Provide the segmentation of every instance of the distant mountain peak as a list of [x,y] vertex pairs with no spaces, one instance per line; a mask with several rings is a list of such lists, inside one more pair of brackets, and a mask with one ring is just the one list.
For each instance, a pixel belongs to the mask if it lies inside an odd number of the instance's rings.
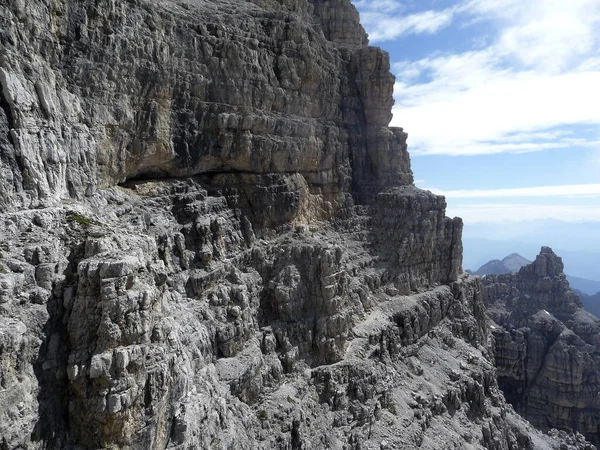
[[526,259],[519,254],[517,253],[512,253],[510,254],[504,258],[502,259],[505,260],[515,258],[519,258]]
[[504,258],[502,261],[503,265],[508,269],[509,273],[517,272],[524,266],[532,263],[533,262],[525,258],[517,253],[512,253]]
[[490,261],[479,268],[474,274],[479,275],[498,275],[517,272],[525,265],[531,264],[531,262],[517,253],[512,253],[500,260],[496,259]]

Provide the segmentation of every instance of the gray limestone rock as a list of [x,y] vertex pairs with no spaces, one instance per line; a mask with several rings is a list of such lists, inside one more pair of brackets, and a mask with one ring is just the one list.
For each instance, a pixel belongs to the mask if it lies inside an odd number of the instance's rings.
[[[525,449],[592,448],[578,434],[541,434],[513,411],[497,386],[480,280],[461,275],[461,220],[445,218],[445,199],[414,187],[404,130],[390,127],[393,81],[386,52],[370,46],[350,0],[51,0],[6,0],[0,9],[0,449],[308,449],[456,448]],[[558,268],[547,263],[543,273],[554,274]]]
[[327,214],[343,205],[352,180],[355,191],[371,195],[376,188],[413,182],[403,133],[388,130],[394,78],[389,72],[389,56],[381,50],[367,46],[366,35],[358,23],[358,14],[348,0],[310,2],[186,1],[157,1],[150,4],[104,0],[100,3],[85,0],[52,4],[12,0],[2,6],[2,42],[0,76],[2,103],[0,122],[3,173],[12,174],[3,186],[3,209],[44,206],[66,198],[82,199],[98,189],[140,177],[177,177],[203,173],[298,174],[309,193],[325,193],[330,205],[310,205]]
[[543,429],[551,428],[572,429],[579,431],[595,444],[599,444],[600,405],[598,395],[600,389],[598,348],[600,344],[600,320],[584,310],[578,297],[571,290],[564,274],[562,261],[549,247],[543,247],[533,264],[522,267],[518,273],[511,275],[487,276],[484,280],[484,296],[489,315],[495,324],[491,325],[495,343],[495,358],[500,384],[508,401],[533,424]]

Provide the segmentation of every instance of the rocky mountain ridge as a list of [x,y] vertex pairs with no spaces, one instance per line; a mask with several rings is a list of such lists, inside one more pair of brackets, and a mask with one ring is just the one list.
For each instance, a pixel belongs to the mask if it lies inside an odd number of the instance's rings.
[[597,394],[600,390],[600,355],[598,351],[600,343],[600,319],[585,311],[579,298],[570,288],[563,270],[562,260],[549,248],[545,246],[532,264],[525,266],[516,274],[504,275],[488,275],[483,280],[483,293],[488,315],[493,321],[491,326],[494,337],[495,358],[499,383],[508,401],[531,422],[542,429],[555,427],[577,429],[597,445],[600,441],[599,427],[600,400]]
[[513,411],[498,387],[480,280],[461,274],[461,220],[445,218],[445,199],[414,187],[404,130],[390,127],[393,84],[387,53],[369,44],[356,11],[348,0],[129,0],[121,3],[114,0],[9,0],[0,5],[0,401],[0,448],[5,449],[165,449],[417,449],[592,449],[581,435],[563,432],[540,433]]
[[[513,253],[500,260],[492,260],[482,266],[476,272],[468,272],[474,275],[484,276],[491,275],[501,275],[505,274],[516,273],[523,267],[532,263],[528,260],[517,253]],[[593,281],[570,276],[565,274],[570,287],[573,291],[580,299],[585,310],[593,314],[597,317],[600,317],[600,293],[590,294],[581,291],[578,287],[584,287],[588,290],[599,282]]]

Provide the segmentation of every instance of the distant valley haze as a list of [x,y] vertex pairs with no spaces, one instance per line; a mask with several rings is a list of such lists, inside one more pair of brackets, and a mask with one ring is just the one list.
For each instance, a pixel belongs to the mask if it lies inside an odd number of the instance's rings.
[[550,246],[563,260],[566,273],[571,276],[597,281],[599,288],[594,293],[600,290],[600,226],[597,222],[571,223],[548,219],[531,221],[495,223],[493,222],[465,223],[463,234],[464,255],[463,260],[463,268],[475,271],[482,265],[493,259],[500,259],[511,253],[517,253],[530,260],[534,259],[542,246]]

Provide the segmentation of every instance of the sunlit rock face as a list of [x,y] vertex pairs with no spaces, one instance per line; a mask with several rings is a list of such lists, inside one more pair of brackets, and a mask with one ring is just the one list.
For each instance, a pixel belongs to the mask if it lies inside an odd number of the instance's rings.
[[0,6],[0,448],[251,449],[481,448],[510,449],[590,448],[581,435],[543,435],[514,413],[497,386],[484,312],[481,281],[461,275],[461,220],[445,218],[445,199],[414,187],[404,130],[390,127],[393,84],[388,55],[370,46],[355,9],[348,0],[218,0],[38,1],[6,0]]
[[495,357],[500,385],[508,401],[533,424],[542,428],[576,429],[596,444],[600,443],[600,400],[597,394],[600,389],[600,358],[598,352],[600,341],[600,319],[583,310],[580,300],[570,289],[563,271],[562,261],[549,247],[544,247],[534,262],[512,275],[488,276],[484,279],[484,297],[490,317],[494,320]]
[[390,129],[393,84],[388,55],[378,48],[367,47],[367,36],[358,22],[358,12],[346,2],[269,2],[209,1],[149,2],[14,2],[3,5],[2,28],[2,129],[10,129],[3,141],[2,171],[13,176],[1,190],[3,208],[48,205],[59,199],[85,197],[100,188],[141,177],[182,177],[201,173],[270,174],[301,174],[309,191],[326,195],[336,208],[343,202],[346,191],[369,194],[384,186],[411,184],[412,178],[406,146],[406,135],[400,129]]

